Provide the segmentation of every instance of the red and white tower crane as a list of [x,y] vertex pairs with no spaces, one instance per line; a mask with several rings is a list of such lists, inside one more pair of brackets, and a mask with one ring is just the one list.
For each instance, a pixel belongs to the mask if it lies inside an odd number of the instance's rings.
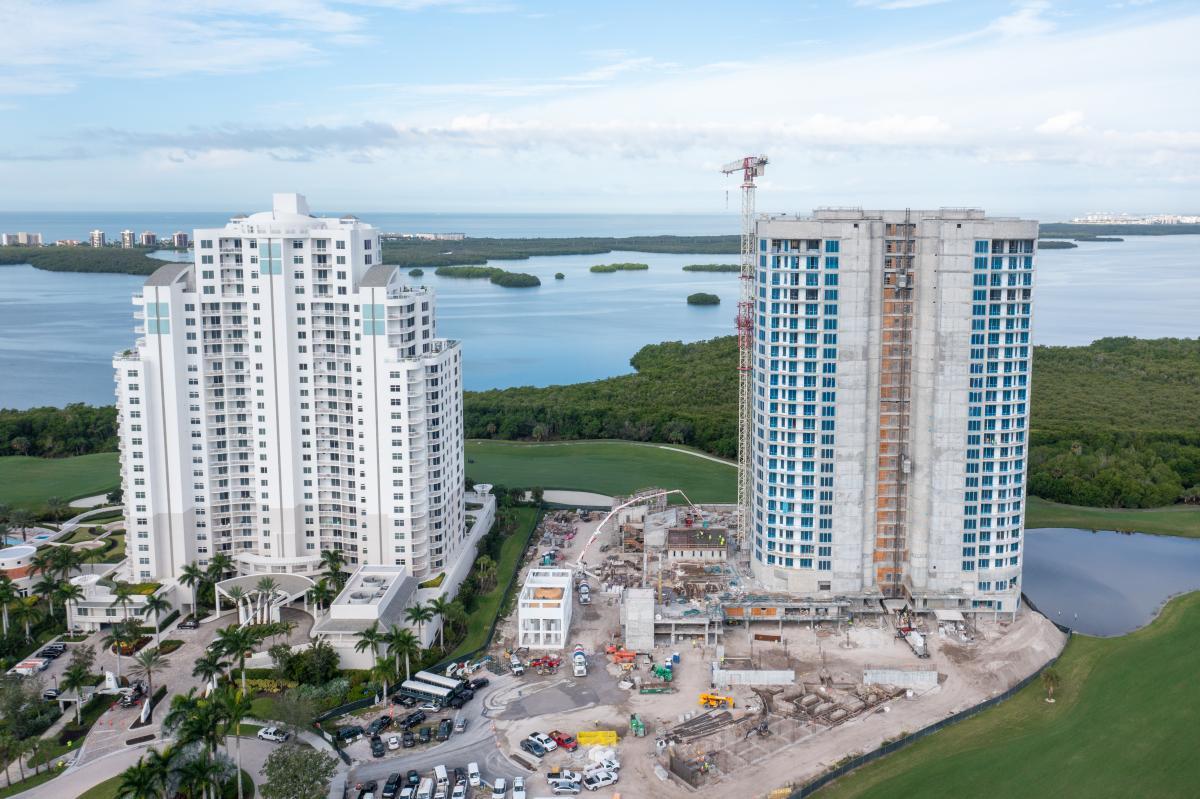
[[748,156],[725,165],[721,171],[726,175],[742,173],[742,225],[740,270],[741,288],[736,318],[739,358],[738,435],[737,539],[743,548],[748,546],[748,531],[752,522],[751,503],[753,408],[752,382],[755,264],[755,237],[754,220],[755,198],[755,178],[764,174],[768,160],[766,156]]

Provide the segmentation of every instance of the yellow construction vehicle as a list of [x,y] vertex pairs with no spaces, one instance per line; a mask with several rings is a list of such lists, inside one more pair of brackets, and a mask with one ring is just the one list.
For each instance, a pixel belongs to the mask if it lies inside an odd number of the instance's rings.
[[702,693],[699,698],[699,702],[702,706],[710,708],[734,707],[734,698],[729,696],[724,696],[708,693]]

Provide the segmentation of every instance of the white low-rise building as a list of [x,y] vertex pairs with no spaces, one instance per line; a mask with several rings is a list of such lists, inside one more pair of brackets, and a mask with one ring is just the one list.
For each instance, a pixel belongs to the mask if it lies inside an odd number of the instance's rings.
[[[179,609],[182,599],[178,584],[173,583],[163,584],[150,593],[138,593],[128,596],[125,602],[119,602],[116,581],[96,574],[82,574],[71,578],[70,582],[82,590],[83,596],[79,600],[68,602],[66,612],[68,629],[90,632],[98,631],[118,622],[133,618],[149,628],[155,625],[154,615],[146,612],[144,608],[149,596],[157,594],[166,597],[174,609]],[[172,611],[165,611],[158,620],[161,624]]]
[[561,649],[566,646],[572,611],[573,585],[572,571],[567,569],[534,569],[529,572],[518,600],[518,646],[534,649]]

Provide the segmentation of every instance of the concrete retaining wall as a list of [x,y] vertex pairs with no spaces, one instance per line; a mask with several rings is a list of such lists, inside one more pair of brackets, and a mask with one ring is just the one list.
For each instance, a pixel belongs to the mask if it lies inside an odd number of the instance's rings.
[[938,684],[938,672],[934,670],[875,669],[865,669],[863,680],[865,685],[878,684],[917,689],[928,689],[934,687]]
[[735,685],[759,686],[782,685],[793,685],[795,681],[795,670],[732,670],[720,669],[714,665],[712,672],[712,683],[719,688],[724,688]]

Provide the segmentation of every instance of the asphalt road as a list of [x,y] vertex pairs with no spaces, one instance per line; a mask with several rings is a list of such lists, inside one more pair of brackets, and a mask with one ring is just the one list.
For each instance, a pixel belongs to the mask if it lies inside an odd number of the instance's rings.
[[[375,780],[382,784],[390,774],[416,769],[424,776],[431,774],[435,766],[443,765],[450,769],[457,767],[465,769],[469,762],[477,762],[484,780],[489,783],[501,775],[510,782],[515,775],[529,776],[530,772],[511,761],[499,747],[489,716],[488,697],[510,683],[513,677],[487,675],[492,683],[463,708],[463,714],[469,721],[463,733],[453,735],[443,743],[398,750],[378,759],[371,757],[366,740],[358,742],[348,752],[363,759],[353,766],[347,784],[351,787],[369,780]],[[408,710],[397,707],[397,717]],[[394,732],[389,730],[382,736],[385,740]]]

